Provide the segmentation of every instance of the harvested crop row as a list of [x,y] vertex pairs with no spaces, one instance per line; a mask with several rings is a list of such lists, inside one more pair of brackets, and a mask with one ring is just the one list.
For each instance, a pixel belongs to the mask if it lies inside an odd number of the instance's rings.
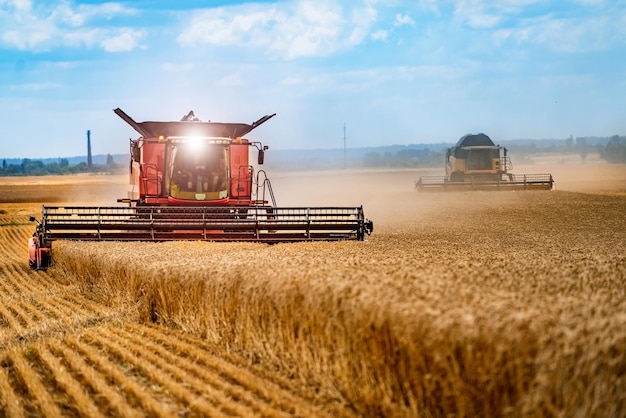
[[220,399],[233,399],[243,405],[247,405],[252,411],[246,415],[277,416],[292,415],[315,416],[351,416],[346,410],[337,409],[326,415],[322,409],[311,405],[312,399],[306,399],[295,394],[293,384],[281,386],[275,382],[281,381],[276,375],[261,377],[246,370],[251,366],[247,363],[236,364],[231,360],[227,361],[212,354],[203,347],[203,342],[178,333],[174,335],[166,334],[154,327],[129,325],[127,330],[120,328],[112,330],[130,343],[142,348],[144,352],[154,353],[177,367],[171,373],[184,375],[186,380],[193,379],[201,379],[202,384],[223,395]]
[[[25,241],[28,237],[23,226],[6,226],[0,230],[8,239],[0,242],[8,256],[0,266],[0,296],[4,302],[0,306],[0,361],[5,378],[0,386],[0,416],[95,416],[104,415],[127,416],[174,416],[191,414],[210,416],[283,416],[288,415],[329,416],[308,400],[295,398],[286,390],[267,391],[274,383],[260,378],[255,381],[258,386],[244,388],[216,371],[211,371],[198,365],[196,357],[205,358],[209,353],[196,348],[188,354],[179,352],[180,347],[169,352],[157,344],[170,338],[161,331],[149,330],[158,343],[143,342],[132,333],[105,324],[135,317],[135,304],[124,302],[107,306],[94,299],[94,294],[79,292],[80,280],[53,268],[45,272],[32,272],[26,264]],[[229,367],[230,373],[240,378],[249,375],[245,369]],[[153,372],[155,379],[146,379],[143,369]],[[141,334],[149,331],[137,325],[134,330]],[[138,374],[129,373],[128,364],[133,364]],[[90,338],[73,338],[74,333]],[[222,361],[219,366],[229,364]]]
[[132,407],[122,396],[118,391],[117,386],[111,386],[107,381],[107,376],[102,374],[89,363],[87,359],[74,349],[67,345],[55,340],[48,341],[51,350],[64,360],[70,369],[78,376],[82,379],[82,384],[92,392],[97,395],[96,400],[99,409],[109,415],[124,417],[140,417],[145,416],[140,411]]
[[[76,285],[68,281],[68,277],[54,271],[44,272],[34,272],[28,267],[27,260],[26,243],[32,232],[32,227],[16,225],[11,224],[0,227],[0,251],[3,257],[0,267],[0,297],[3,302],[0,308],[0,348],[6,348],[52,335],[118,318],[130,313],[118,306],[113,309],[80,294]],[[22,213],[18,208],[11,208],[12,213]]]
[[[19,268],[13,264],[9,263],[0,266],[0,297],[3,302],[0,306],[0,348],[21,344],[25,341],[32,341],[48,335],[60,333],[86,325],[121,317],[125,313],[118,308],[112,309],[89,300],[76,294],[72,287],[64,286],[54,281],[40,282],[39,279],[48,276],[43,272],[32,272],[26,267]],[[46,284],[51,284],[50,288],[46,288]],[[32,279],[33,274],[38,280]]]
[[[198,401],[193,402],[192,408],[198,413],[211,416],[222,415],[228,415],[251,416],[259,413],[259,408],[243,396],[240,396],[242,392],[237,391],[210,375],[206,374],[210,381],[206,382],[196,375],[200,373],[197,365],[183,361],[159,346],[135,337],[131,334],[115,330],[117,338],[123,346],[116,345],[116,351],[131,352],[130,356],[137,361],[141,358],[146,364],[155,366],[152,371],[156,374],[156,368],[160,369],[158,374],[164,374],[170,378],[162,379],[161,385],[167,387],[176,385],[176,391],[183,392],[179,386],[181,382],[187,387],[193,388],[193,393],[184,392],[182,397],[185,402],[195,399],[201,399],[202,403]],[[170,393],[175,391],[169,388]]]
[[625,242],[624,198],[555,192],[542,194],[455,195],[437,196],[423,205],[444,204],[441,210],[417,217],[407,210],[364,243],[306,243],[279,245],[211,243],[56,243],[57,267],[81,278],[83,290],[109,301],[138,301],[141,318],[206,336],[208,342],[238,351],[341,397],[363,415],[405,415],[428,411],[433,414],[497,415],[509,410],[521,415],[530,411],[603,411],[610,415],[626,408],[621,395],[626,387],[625,377],[614,370],[626,368],[625,359],[617,354],[626,350],[626,287],[626,257],[618,244]]
[[[154,341],[169,341],[176,344],[175,339],[160,331],[134,324],[129,331],[116,325],[89,328],[79,336],[67,335],[61,339],[53,338],[33,344],[26,348],[16,348],[4,353],[0,361],[5,379],[0,384],[0,414],[15,416],[117,416],[132,417],[149,415],[158,417],[179,416],[263,416],[272,417],[295,416],[346,416],[325,413],[319,408],[282,390],[275,390],[273,382],[255,377],[245,370],[213,357],[210,353],[189,344],[176,345],[181,349],[191,348],[182,355],[176,351],[170,351]],[[210,358],[217,370],[204,369],[203,365]],[[152,337],[147,340],[136,336],[135,332]],[[222,368],[226,369],[231,378],[224,375]]]
[[25,226],[16,226],[8,222],[8,224],[4,226],[0,226],[0,252],[1,250],[5,261],[10,261],[23,264],[24,258],[27,253],[27,243],[28,239],[32,234],[33,230]]
[[[150,397],[141,393],[146,389],[136,385],[122,372],[110,373],[119,367],[99,354],[84,356],[91,350],[83,345],[79,347],[85,350],[78,354],[77,349],[53,339],[48,343],[38,343],[26,349],[12,349],[3,361],[3,368],[10,377],[5,385],[0,386],[0,399],[6,400],[3,404],[8,412],[11,406],[13,415],[64,416],[104,416],[104,411],[117,411],[117,416],[145,416],[140,414],[117,394],[117,389],[107,381],[117,378],[121,387],[137,388],[133,396],[144,397],[147,404],[154,405],[154,416],[173,416],[170,412],[164,409]],[[95,360],[95,364],[103,364],[103,373],[88,363]]]

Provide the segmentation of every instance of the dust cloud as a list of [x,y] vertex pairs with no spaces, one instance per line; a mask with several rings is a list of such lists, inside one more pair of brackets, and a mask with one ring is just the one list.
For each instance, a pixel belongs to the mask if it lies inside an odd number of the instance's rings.
[[113,206],[117,204],[117,199],[127,197],[128,181],[128,175],[72,175],[68,176],[7,177],[0,179],[0,187],[2,191],[0,198],[0,203],[5,202],[25,203],[78,205]]
[[520,166],[516,167],[516,172],[523,173],[548,173],[552,174],[556,184],[556,190],[587,193],[626,194],[626,164],[613,164],[597,162],[595,163],[564,163],[549,165],[538,165]]
[[[415,183],[421,175],[444,175],[443,170],[393,169],[276,172],[268,174],[271,180],[277,206],[363,206],[366,218],[374,221],[374,231],[407,231],[433,225],[444,220],[457,219],[461,227],[464,220],[480,221],[479,217],[491,210],[504,210],[528,203],[528,200],[539,200],[551,194],[563,192],[626,195],[626,165],[596,162],[583,164],[575,162],[555,162],[515,167],[514,174],[552,174],[556,185],[555,191],[461,191],[419,192],[414,189]],[[486,217],[483,221],[487,226],[489,221]]]
[[[435,224],[441,220],[455,218],[461,223],[464,217],[479,216],[485,209],[496,210],[522,204],[529,199],[538,199],[551,193],[570,192],[626,196],[626,164],[611,164],[594,161],[583,164],[576,161],[549,160],[527,166],[519,165],[514,167],[514,174],[553,174],[556,191],[461,191],[421,192],[415,191],[415,183],[421,175],[443,175],[443,169],[394,169],[295,171],[272,171],[267,173],[271,183],[277,206],[285,207],[362,206],[366,217],[374,222],[375,232],[387,228],[391,230],[409,230]],[[40,177],[0,178],[1,197],[0,202],[103,206],[118,206],[117,199],[127,197],[128,175],[77,175],[73,176],[52,176]]]

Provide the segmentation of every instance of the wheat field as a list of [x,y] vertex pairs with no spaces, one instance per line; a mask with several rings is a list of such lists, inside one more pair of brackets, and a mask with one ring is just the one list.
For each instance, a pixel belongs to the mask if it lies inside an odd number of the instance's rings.
[[[279,205],[364,205],[365,215],[374,221],[374,233],[364,242],[274,244],[189,242],[153,243],[54,242],[54,267],[40,273],[28,270],[25,242],[34,229],[27,217],[38,213],[41,203],[110,204],[123,195],[125,178],[61,178],[0,181],[0,298],[0,416],[341,416],[352,417],[575,416],[622,417],[626,412],[626,165],[564,164],[545,167],[555,175],[557,191],[414,193],[417,170],[345,171],[305,173],[279,173],[272,178]],[[36,200],[38,187],[45,189],[46,200]]]

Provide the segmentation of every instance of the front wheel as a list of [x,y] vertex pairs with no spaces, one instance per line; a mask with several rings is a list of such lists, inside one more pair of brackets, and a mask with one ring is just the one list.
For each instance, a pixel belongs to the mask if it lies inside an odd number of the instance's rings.
[[28,243],[28,247],[29,267],[35,270],[45,270],[50,264],[50,248],[40,246],[40,241],[38,237],[34,236],[35,237],[30,238]]

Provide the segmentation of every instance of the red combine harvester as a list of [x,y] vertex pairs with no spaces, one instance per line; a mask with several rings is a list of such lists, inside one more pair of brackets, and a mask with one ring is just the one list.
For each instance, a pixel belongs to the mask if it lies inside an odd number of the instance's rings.
[[101,207],[62,206],[42,206],[42,216],[28,245],[29,265],[34,269],[46,269],[51,263],[51,243],[56,240],[114,241],[168,241],[179,240],[281,242],[362,240],[373,231],[373,222],[365,218],[362,206],[356,207],[277,207],[271,185],[264,170],[255,171],[249,160],[251,146],[258,150],[258,165],[263,164],[265,152],[269,147],[242,137],[275,115],[266,115],[252,124],[200,122],[191,110],[181,121],[169,122],[156,121],[136,122],[119,108],[113,111],[142,136],[130,142],[130,180],[128,198],[117,200],[128,205]]

